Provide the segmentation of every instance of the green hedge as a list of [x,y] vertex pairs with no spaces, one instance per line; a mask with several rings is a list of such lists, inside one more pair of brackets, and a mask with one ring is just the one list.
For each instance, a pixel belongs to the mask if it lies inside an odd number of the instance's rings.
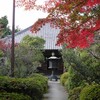
[[67,81],[68,77],[68,74],[70,73],[66,72],[62,74],[60,78],[60,81],[63,86],[64,86],[66,81]]
[[82,87],[77,87],[69,91],[69,98],[68,96],[69,100],[81,100],[79,98],[81,90],[82,90]]
[[45,92],[46,94],[48,87],[48,78],[44,76],[41,74],[40,74],[34,73],[36,74],[32,74],[30,77],[30,78],[34,78],[33,79],[38,81],[42,86],[44,94]]
[[80,100],[100,100],[100,85],[90,85],[88,86],[87,86],[84,88],[83,89],[81,92],[80,96]]
[[[26,95],[28,95],[34,100],[40,100],[38,99],[42,98],[43,95],[45,91],[44,86],[44,84],[46,88],[47,86],[47,80],[44,78],[46,77],[42,77],[42,79],[39,77],[38,76],[34,76],[31,78],[16,78],[4,77],[0,77],[0,90],[4,90],[8,92],[11,92],[22,93]],[[46,81],[42,81],[43,78],[43,80],[44,80]],[[39,80],[41,79],[41,81]]]
[[30,97],[27,95],[20,94],[16,93],[10,93],[4,92],[0,92],[0,100],[32,100],[31,97]]

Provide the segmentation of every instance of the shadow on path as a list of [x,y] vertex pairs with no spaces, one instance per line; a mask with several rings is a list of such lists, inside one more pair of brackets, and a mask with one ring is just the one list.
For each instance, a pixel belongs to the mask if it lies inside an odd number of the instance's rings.
[[49,81],[48,84],[49,84],[49,88],[47,93],[45,95],[44,93],[44,98],[41,100],[68,100],[67,97],[68,99],[68,95],[63,86],[62,87],[59,81]]

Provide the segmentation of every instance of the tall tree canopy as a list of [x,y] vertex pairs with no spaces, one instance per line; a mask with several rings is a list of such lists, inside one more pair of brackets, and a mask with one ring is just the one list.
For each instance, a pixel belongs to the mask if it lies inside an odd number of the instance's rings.
[[[11,44],[6,45],[8,44],[4,44],[6,43],[3,41],[3,37],[4,39],[7,35],[11,35],[12,31],[8,25],[9,22],[8,21],[7,16],[4,16],[0,18],[0,50],[1,48],[4,52],[9,46],[10,49],[11,45]],[[21,30],[18,26],[17,26],[15,30],[15,32],[17,32]]]
[[2,38],[6,36],[11,34],[11,31],[8,25],[7,27],[8,24],[8,21],[7,16],[3,16],[5,17],[1,17],[0,20],[0,38]]
[[15,72],[16,70],[15,75],[20,77],[24,77],[33,73],[36,71],[38,66],[44,61],[44,57],[42,52],[41,49],[43,49],[45,41],[44,39],[37,37],[32,37],[28,35],[27,36],[26,35],[18,46],[16,46],[15,51],[15,67],[16,65]]
[[[0,18],[0,38],[3,38],[7,36],[7,35],[11,35],[12,32],[9,26],[8,25],[9,22],[8,21],[7,16],[4,16]],[[17,32],[21,30],[18,26],[17,26],[15,30],[15,32]]]
[[77,48],[75,47],[81,48],[85,48],[90,46],[90,44],[94,42],[94,37],[95,31],[99,30],[100,28],[100,0],[44,0],[46,1],[44,5],[38,5],[37,2],[39,0],[16,0],[17,4],[17,6],[21,6],[25,7],[26,10],[35,9],[39,9],[48,12],[49,14],[43,23],[43,21],[42,21],[33,26],[32,31],[34,32],[38,31],[39,27],[40,29],[42,25],[47,22],[51,22],[52,25],[61,29],[59,34],[58,36],[58,40],[57,44],[60,44],[58,45],[65,43],[67,44],[67,47],[72,48]]

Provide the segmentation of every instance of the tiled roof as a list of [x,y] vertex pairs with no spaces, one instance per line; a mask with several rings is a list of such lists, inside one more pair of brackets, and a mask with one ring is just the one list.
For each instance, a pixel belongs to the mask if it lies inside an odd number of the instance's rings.
[[[56,44],[57,40],[57,36],[60,30],[59,28],[55,28],[51,27],[50,23],[44,23],[46,24],[42,26],[40,30],[36,33],[32,33],[30,30],[32,26],[29,27],[19,32],[15,33],[15,43],[20,43],[20,42],[23,38],[24,37],[27,35],[33,36],[37,36],[42,38],[46,41],[44,47],[44,49],[50,49],[48,50],[54,49],[52,50],[57,49],[62,49],[62,47],[61,46],[57,46]],[[9,36],[5,38],[6,43],[7,42],[11,42],[11,36]]]

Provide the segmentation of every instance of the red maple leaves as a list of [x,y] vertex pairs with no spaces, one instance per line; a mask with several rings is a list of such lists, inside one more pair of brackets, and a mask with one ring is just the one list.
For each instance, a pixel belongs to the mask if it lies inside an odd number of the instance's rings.
[[[58,40],[57,44],[59,45],[65,43],[67,44],[67,47],[72,48],[77,48],[75,47],[82,48],[86,48],[90,46],[94,41],[94,32],[100,29],[100,22],[99,17],[100,19],[100,14],[98,14],[98,13],[100,9],[98,10],[100,2],[100,0],[74,0],[74,3],[73,0],[66,0],[68,1],[64,0],[57,0],[56,4],[55,1],[51,0],[50,4],[54,4],[55,6],[51,8],[51,5],[49,9],[49,3],[47,8],[50,12],[50,9],[52,12],[54,8],[54,12],[50,14],[50,17],[57,18],[58,16],[59,22],[56,23],[57,26],[60,27],[61,30],[58,36]],[[95,10],[96,13],[97,11],[97,14],[92,12]],[[64,19],[65,19],[65,22],[61,20]],[[59,3],[57,2],[59,1]],[[59,8],[58,6],[59,5]]]
[[47,22],[51,22],[49,23],[54,24],[55,27],[59,27],[61,31],[60,32],[58,36],[58,40],[57,44],[59,45],[63,45],[61,44],[66,43],[68,48],[77,48],[75,47],[82,48],[86,48],[90,46],[93,43],[94,39],[94,33],[95,31],[100,29],[100,0],[66,0],[47,0],[45,4],[40,6],[41,5],[35,5],[36,0],[16,0],[19,1],[25,8],[26,9],[30,9],[28,10],[35,8],[41,9],[45,11],[49,12],[49,14],[45,20],[44,22],[40,21],[37,24],[33,25],[32,31],[34,32],[38,31],[41,27],[41,26]]
[[87,1],[86,4],[87,6],[92,7],[98,4],[100,4],[100,0],[85,0]]
[[4,41],[0,40],[0,50],[4,50],[3,51],[5,50],[7,46]]
[[[3,40],[0,40],[0,50],[4,51],[4,52],[9,49],[11,49],[12,45],[12,43],[10,42],[8,43]],[[16,48],[19,44],[18,43],[14,43],[14,45]]]
[[67,36],[65,31],[65,34],[64,32],[62,36],[62,33],[58,35],[58,39],[59,38],[57,43],[60,44],[67,43],[67,47],[70,48],[75,48],[76,47],[81,48],[85,48],[90,46],[90,45],[94,40],[94,34],[92,34],[90,30],[85,29],[81,30],[81,32],[78,32],[78,30],[75,30],[68,32]]

